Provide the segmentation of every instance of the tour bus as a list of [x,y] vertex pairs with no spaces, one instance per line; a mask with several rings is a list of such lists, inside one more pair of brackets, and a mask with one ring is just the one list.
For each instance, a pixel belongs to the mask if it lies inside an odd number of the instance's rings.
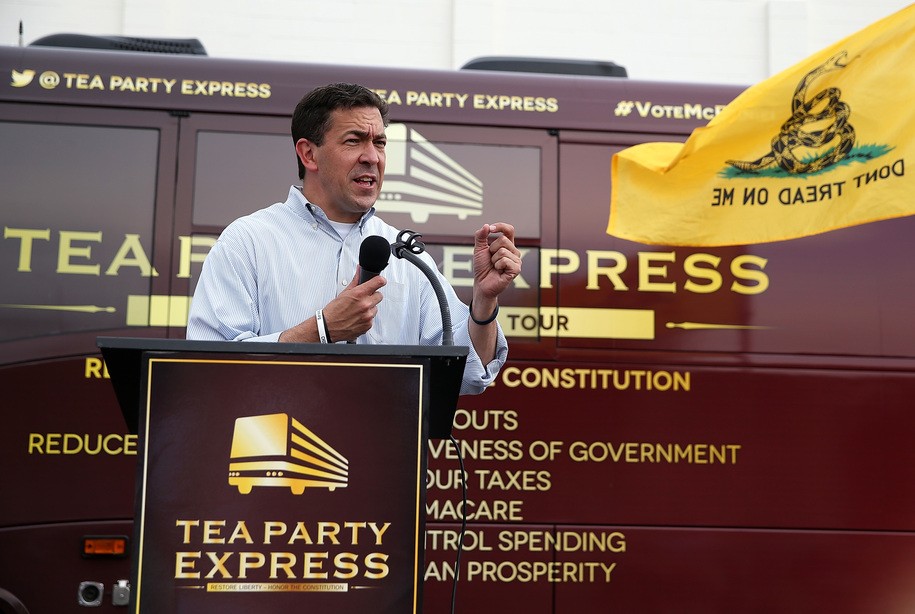
[[348,461],[343,456],[299,421],[284,413],[237,417],[231,445],[228,482],[242,494],[250,494],[254,486],[288,487],[294,495],[302,495],[307,487],[324,487],[331,491],[347,485]]
[[[391,106],[385,187],[376,209],[389,224],[421,232],[428,251],[465,302],[471,298],[473,231],[485,222],[510,221],[523,257],[523,271],[501,298],[499,320],[510,343],[509,360],[488,391],[460,398],[452,427],[456,442],[431,438],[428,448],[423,612],[449,612],[453,589],[459,611],[582,614],[594,612],[910,612],[915,605],[915,411],[915,329],[910,322],[915,296],[915,219],[903,217],[787,241],[705,248],[641,244],[608,235],[612,155],[645,141],[684,141],[738,95],[741,87],[641,81],[625,77],[466,70],[443,71],[238,60],[187,55],[31,46],[0,48],[0,382],[4,395],[0,436],[0,612],[123,611],[129,601],[138,438],[125,423],[97,343],[98,336],[184,339],[188,309],[202,263],[223,228],[238,217],[282,200],[298,179],[289,128],[292,109],[308,89],[331,82],[358,82],[378,92]],[[259,488],[245,497],[288,495],[279,488]],[[894,181],[874,160],[875,180]]]

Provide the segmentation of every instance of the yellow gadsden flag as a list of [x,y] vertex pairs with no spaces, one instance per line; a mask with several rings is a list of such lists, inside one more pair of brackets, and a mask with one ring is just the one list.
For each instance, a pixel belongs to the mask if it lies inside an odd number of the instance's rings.
[[648,143],[626,149],[613,156],[611,208],[607,234],[639,242],[668,245],[718,246],[760,243],[790,239],[915,213],[915,178],[904,169],[915,153],[915,11],[915,4],[874,24],[742,93],[705,127],[695,130],[685,143]]

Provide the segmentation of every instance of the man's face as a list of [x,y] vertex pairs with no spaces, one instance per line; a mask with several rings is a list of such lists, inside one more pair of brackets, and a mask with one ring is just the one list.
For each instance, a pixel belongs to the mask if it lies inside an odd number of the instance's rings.
[[384,174],[386,137],[380,113],[375,107],[361,107],[352,109],[338,109],[332,113],[330,126],[321,146],[310,145],[305,151],[310,151],[310,164],[306,164],[305,196],[323,209],[331,220],[350,223],[355,222],[374,205],[380,193]]

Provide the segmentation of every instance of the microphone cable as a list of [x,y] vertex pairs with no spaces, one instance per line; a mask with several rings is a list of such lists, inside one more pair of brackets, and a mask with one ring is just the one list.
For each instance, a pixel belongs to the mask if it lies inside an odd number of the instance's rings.
[[452,434],[449,434],[449,438],[455,449],[459,461],[462,490],[462,501],[461,526],[458,538],[457,547],[455,572],[453,582],[451,601],[451,614],[455,614],[457,586],[461,568],[461,559],[463,548],[463,543],[467,526],[467,492],[466,475],[461,450],[458,442]]
[[[419,257],[425,250],[425,246],[421,240],[422,235],[411,230],[405,229],[398,233],[396,242],[391,245],[391,252],[398,258],[407,260],[419,268],[427,278],[432,286],[438,302],[441,313],[443,329],[442,346],[453,346],[452,323],[450,309],[444,290],[433,270],[423,261]],[[464,539],[467,526],[467,492],[466,475],[461,450],[458,442],[450,431],[448,438],[454,446],[459,462],[462,491],[462,502],[461,523],[456,550],[456,561],[452,589],[450,613],[455,614],[457,586],[460,574]]]

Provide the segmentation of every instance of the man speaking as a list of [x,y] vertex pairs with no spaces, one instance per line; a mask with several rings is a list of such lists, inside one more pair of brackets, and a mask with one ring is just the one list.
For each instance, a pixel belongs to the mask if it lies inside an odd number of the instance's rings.
[[[227,227],[206,258],[190,310],[187,339],[286,342],[345,342],[406,345],[441,345],[443,337],[442,318],[433,286],[417,266],[397,258],[385,266],[377,244],[361,249],[367,237],[380,236],[393,244],[399,232],[376,216],[374,205],[381,191],[385,167],[387,103],[371,90],[355,84],[332,84],[312,90],[298,103],[292,118],[292,133],[302,185],[290,187],[287,200],[238,219]],[[454,344],[470,347],[461,394],[480,393],[492,382],[507,357],[507,342],[496,320],[499,296],[521,271],[521,256],[514,243],[514,227],[508,223],[486,224],[475,232],[473,261],[474,279],[471,306],[463,305],[427,254],[420,255],[439,277],[452,313]],[[360,250],[365,271],[358,270]]]

